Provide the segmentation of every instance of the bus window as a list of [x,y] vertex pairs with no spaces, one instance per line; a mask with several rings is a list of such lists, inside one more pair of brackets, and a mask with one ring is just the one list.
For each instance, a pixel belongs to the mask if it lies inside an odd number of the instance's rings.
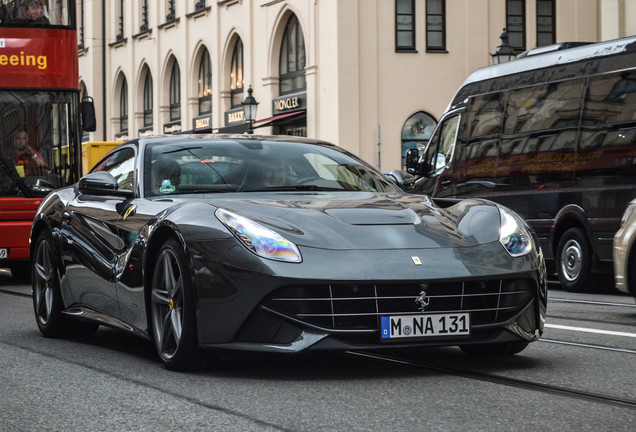
[[4,196],[22,194],[25,187],[37,196],[44,196],[52,189],[64,186],[76,178],[70,174],[69,146],[71,131],[78,126],[70,123],[73,119],[68,114],[73,111],[76,102],[75,95],[69,92],[18,91],[0,93],[0,153],[5,164],[5,171],[10,171],[7,175],[13,174],[11,182],[21,184],[6,188]]
[[40,27],[44,26],[67,27],[74,27],[74,20],[69,18],[69,0],[60,1],[32,0],[10,0],[4,2],[7,8],[6,20],[2,23],[4,27]]

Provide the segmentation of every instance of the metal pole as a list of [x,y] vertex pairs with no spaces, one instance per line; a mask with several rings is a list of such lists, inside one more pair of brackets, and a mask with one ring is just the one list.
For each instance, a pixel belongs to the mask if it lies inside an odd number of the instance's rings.
[[381,127],[378,123],[377,130],[377,167],[380,172],[381,169],[381,138],[380,140],[381,134]]

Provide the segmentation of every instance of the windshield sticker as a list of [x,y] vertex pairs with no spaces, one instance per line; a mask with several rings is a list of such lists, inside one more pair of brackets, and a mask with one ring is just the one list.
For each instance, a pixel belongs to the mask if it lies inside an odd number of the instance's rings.
[[162,193],[170,193],[174,192],[176,188],[173,185],[169,184],[164,184],[166,185],[162,185],[159,190]]

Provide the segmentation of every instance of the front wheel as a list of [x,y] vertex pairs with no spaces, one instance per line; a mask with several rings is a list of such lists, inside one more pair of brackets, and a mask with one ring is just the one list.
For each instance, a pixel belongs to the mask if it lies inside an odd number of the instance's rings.
[[560,284],[564,290],[572,292],[589,292],[592,288],[594,283],[591,272],[592,264],[592,249],[585,233],[579,228],[570,228],[563,234],[558,243],[556,256],[557,262],[557,271]]
[[520,342],[511,342],[477,345],[464,345],[459,348],[466,354],[473,356],[510,356],[518,353],[524,350],[529,344],[529,342],[518,341]]
[[153,274],[151,289],[150,308],[150,319],[152,335],[156,350],[162,362],[169,370],[188,370],[197,369],[203,364],[204,356],[198,345],[193,288],[185,255],[177,241],[171,238],[163,244],[158,254]]
[[58,273],[55,264],[52,238],[49,232],[45,230],[37,239],[32,268],[32,289],[33,303],[36,321],[39,329],[45,337],[62,337],[87,336],[94,333],[99,326],[93,323],[74,321],[61,313],[64,307],[60,289]]

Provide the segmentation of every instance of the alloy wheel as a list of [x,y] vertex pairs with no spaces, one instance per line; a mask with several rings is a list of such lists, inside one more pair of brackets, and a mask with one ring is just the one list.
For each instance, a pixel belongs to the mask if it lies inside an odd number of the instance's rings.
[[51,256],[51,247],[47,239],[42,239],[38,245],[36,250],[34,262],[35,271],[33,277],[33,283],[36,317],[40,325],[44,326],[48,324],[53,310],[54,293],[53,292],[55,280],[54,275],[55,269],[52,263]]
[[181,269],[177,258],[172,250],[165,248],[161,252],[158,258],[152,290],[151,297],[153,333],[158,351],[162,358],[168,361],[172,359],[177,351],[182,338],[184,305],[183,298],[184,285]]

